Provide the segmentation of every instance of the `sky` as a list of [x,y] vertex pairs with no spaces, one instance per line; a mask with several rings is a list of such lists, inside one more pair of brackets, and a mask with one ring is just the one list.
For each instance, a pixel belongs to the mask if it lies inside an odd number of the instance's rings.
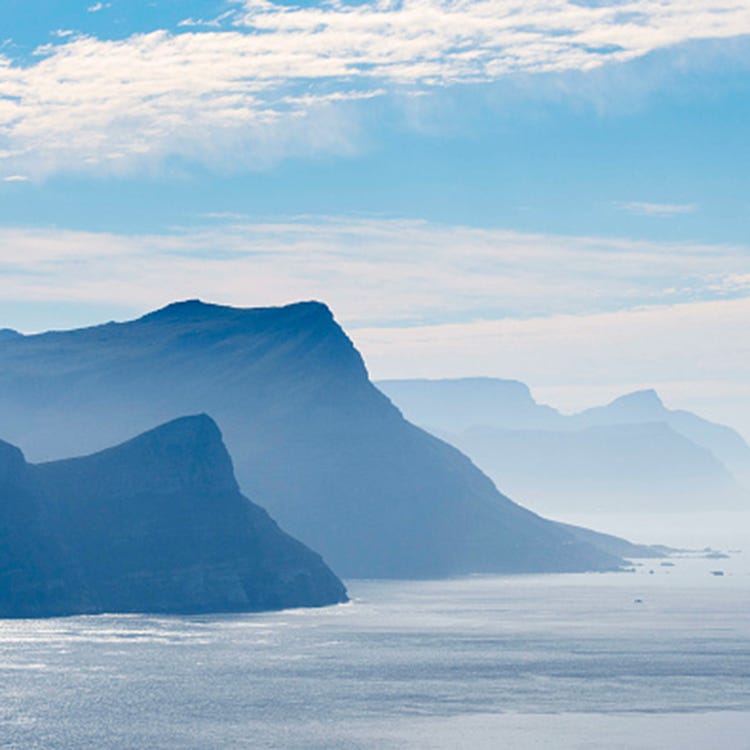
[[248,307],[312,299],[325,301],[359,347],[374,378],[490,375],[524,380],[539,399],[568,410],[598,404],[637,388],[656,387],[670,407],[689,408],[738,428],[750,439],[750,45],[750,0],[443,0],[327,2],[188,0],[111,0],[107,2],[0,0],[0,326],[30,332],[132,318],[176,299],[194,298]]

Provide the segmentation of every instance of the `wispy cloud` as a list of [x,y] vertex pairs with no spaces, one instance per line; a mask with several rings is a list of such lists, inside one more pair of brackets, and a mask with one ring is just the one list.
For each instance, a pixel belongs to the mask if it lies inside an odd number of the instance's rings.
[[183,20],[178,23],[178,27],[195,27],[220,28],[227,22],[235,20],[237,14],[236,10],[230,10],[210,19],[194,18],[190,17]]
[[683,303],[584,315],[557,315],[543,318],[490,320],[432,326],[390,327],[367,327],[350,331],[374,377],[457,377],[483,375],[519,379],[532,385],[538,398],[573,410],[593,406],[640,387],[656,387],[674,408],[691,408],[741,429],[750,440],[750,337],[746,323],[750,314],[750,297],[733,300]]
[[222,164],[254,164],[288,154],[319,150],[348,152],[356,141],[351,120],[329,111],[351,100],[376,97],[392,91],[416,94],[465,83],[492,82],[514,75],[591,70],[607,63],[624,62],[689,40],[726,38],[750,33],[750,5],[719,0],[631,0],[610,4],[586,4],[569,0],[537,0],[521,4],[507,0],[404,0],[400,2],[329,3],[300,8],[260,0],[243,5],[234,15],[215,19],[231,29],[172,33],[165,30],[114,41],[76,36],[38,50],[35,62],[24,64],[0,56],[0,150],[23,153],[13,159],[30,166],[22,171],[40,175],[54,169],[93,169],[119,171],[154,162],[170,154]]
[[91,13],[95,13],[110,7],[110,3],[98,2],[87,7],[87,11]]
[[0,230],[4,272],[0,276],[0,296],[5,299],[44,300],[64,298],[84,302],[135,305],[145,310],[170,298],[202,296],[239,305],[280,304],[295,299],[319,298],[328,301],[349,324],[399,326],[572,314],[581,315],[700,300],[716,300],[750,296],[746,246],[647,242],[587,237],[565,237],[377,218],[301,218],[284,222],[253,223],[240,216],[211,215],[202,224],[167,234],[132,236],[50,230]]
[[682,215],[694,213],[698,208],[696,204],[681,204],[659,203],[630,201],[632,202],[619,202],[615,204],[618,208],[632,214],[660,218],[671,218]]
[[23,175],[9,175],[1,178],[3,182],[14,183],[21,183],[30,182],[30,177]]
[[[594,387],[611,381],[614,372],[625,381],[646,383],[657,380],[689,378],[699,370],[705,379],[746,382],[750,372],[750,338],[745,321],[750,313],[750,296],[734,300],[683,303],[581,315],[558,315],[525,319],[486,320],[424,326],[389,327],[371,326],[353,329],[353,336],[369,354],[370,364],[378,377],[452,377],[482,374],[527,379],[532,371],[536,383],[547,385],[576,382]],[[409,361],[408,371],[399,363]]]

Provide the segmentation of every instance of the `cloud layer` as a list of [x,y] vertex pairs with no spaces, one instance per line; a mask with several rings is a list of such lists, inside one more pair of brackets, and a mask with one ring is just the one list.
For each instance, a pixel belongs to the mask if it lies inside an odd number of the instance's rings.
[[582,315],[562,315],[524,320],[513,319],[403,328],[371,327],[353,330],[354,341],[365,354],[370,371],[377,377],[460,377],[482,375],[518,379],[531,385],[538,400],[572,411],[602,404],[616,397],[641,388],[657,388],[670,407],[690,409],[741,430],[750,442],[750,335],[746,324],[750,314],[750,297],[734,300],[687,303]]
[[205,217],[203,224],[166,234],[129,236],[53,230],[0,229],[0,244],[4,249],[0,272],[0,296],[6,300],[69,300],[127,305],[143,310],[175,298],[200,296],[245,306],[279,304],[295,299],[318,298],[329,302],[347,324],[396,326],[571,314],[587,314],[646,306],[750,296],[750,277],[746,272],[750,248],[743,246],[653,242],[587,237],[567,237],[379,218],[302,218],[284,222],[254,223],[240,216]]
[[190,22],[179,32],[164,30],[115,41],[84,36],[67,36],[37,51],[37,60],[23,64],[0,55],[0,173],[41,175],[57,169],[125,171],[175,156],[215,163],[256,166],[284,155],[314,151],[345,152],[353,147],[351,124],[341,112],[342,103],[378,97],[392,90],[415,95],[454,85],[496,81],[512,75],[591,70],[606,63],[624,62],[689,40],[725,38],[750,33],[750,7],[742,0],[642,0],[605,3],[540,0],[518,3],[507,0],[408,0],[401,2],[330,3],[302,8],[256,0],[213,22]]

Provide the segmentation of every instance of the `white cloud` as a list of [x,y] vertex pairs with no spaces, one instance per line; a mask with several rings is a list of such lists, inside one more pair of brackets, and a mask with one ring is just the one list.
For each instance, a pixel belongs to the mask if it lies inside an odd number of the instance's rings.
[[23,175],[9,175],[2,178],[2,181],[10,183],[21,183],[30,181],[30,177]]
[[365,354],[372,377],[457,377],[483,375],[518,379],[530,384],[538,400],[572,410],[598,405],[637,389],[655,386],[671,408],[687,408],[740,429],[750,441],[750,328],[750,296],[741,299],[663,305],[642,309],[519,320],[478,321],[458,324],[399,328],[373,327],[350,330],[353,340]]
[[145,310],[170,298],[199,296],[240,305],[280,304],[293,299],[319,298],[328,301],[347,324],[402,326],[439,321],[461,323],[479,320],[593,313],[706,299],[750,296],[746,246],[647,242],[605,238],[558,236],[380,218],[301,218],[284,222],[253,223],[236,214],[214,214],[203,217],[204,224],[160,235],[125,236],[53,230],[0,229],[1,262],[0,296],[5,299],[46,300],[59,298],[134,306]]
[[224,23],[236,17],[236,11],[232,10],[229,10],[211,19],[197,19],[190,17],[183,20],[178,23],[178,27],[198,27],[221,28]]
[[697,209],[697,205],[693,204],[676,204],[644,202],[630,201],[632,202],[620,202],[615,205],[628,213],[659,218],[672,218],[676,216],[694,213]]
[[614,382],[646,383],[670,379],[675,382],[692,379],[697,372],[716,381],[747,381],[750,374],[750,333],[746,324],[750,310],[749,296],[738,299],[683,303],[578,315],[563,314],[525,319],[478,320],[461,323],[398,327],[369,326],[353,329],[354,338],[367,351],[371,368],[377,377],[451,377],[505,373],[506,377],[532,379],[541,386],[575,383],[591,386]]
[[629,0],[610,5],[586,5],[568,0],[534,0],[522,4],[509,0],[407,0],[398,3],[368,2],[353,5],[337,2],[305,8],[262,2],[249,3],[234,18],[234,29],[172,34],[163,30],[115,41],[78,36],[40,49],[34,63],[12,65],[9,57],[0,57],[0,149],[22,153],[14,157],[32,175],[58,169],[124,171],[172,154],[213,162],[254,164],[290,153],[351,150],[353,142],[351,123],[328,110],[347,100],[401,89],[415,93],[455,84],[493,81],[518,74],[590,70],[606,63],[622,62],[690,40],[726,38],[750,33],[750,5],[726,0]]
[[89,13],[95,13],[107,8],[111,7],[109,3],[98,2],[86,8]]

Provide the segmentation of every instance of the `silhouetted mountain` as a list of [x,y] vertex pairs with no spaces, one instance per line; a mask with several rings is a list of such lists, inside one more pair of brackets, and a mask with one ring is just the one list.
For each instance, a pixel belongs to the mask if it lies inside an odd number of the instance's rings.
[[603,511],[679,511],[701,509],[750,507],[750,498],[720,458],[735,467],[750,466],[750,450],[737,432],[686,412],[666,409],[655,391],[643,391],[617,399],[609,405],[568,417],[535,402],[525,385],[516,382],[483,378],[451,380],[382,381],[377,385],[412,419],[432,430],[470,456],[506,492],[544,513]]
[[0,617],[28,617],[107,612],[206,612],[251,611],[331,604],[347,600],[343,585],[316,554],[281,531],[267,513],[241,495],[220,432],[210,417],[200,416],[178,419],[119,446],[87,457],[29,466],[18,449],[0,442]]
[[375,385],[391,399],[401,409],[408,420],[427,429],[433,428],[438,433],[455,434],[476,426],[499,426],[509,429],[555,429],[564,423],[565,418],[551,407],[538,404],[534,399],[527,385],[519,381],[485,377],[449,379],[410,379],[379,381]]
[[235,464],[240,485],[248,495],[268,509],[283,527],[321,553],[338,573],[354,577],[429,577],[475,572],[569,571],[616,568],[620,560],[511,502],[460,452],[405,421],[390,401],[371,384],[360,356],[325,306],[315,301],[268,309],[235,309],[193,301],[174,304],[134,321],[66,332],[54,332],[0,342],[0,430],[36,458],[93,450],[180,414],[202,411],[211,414],[221,427]]
[[711,422],[685,410],[673,410],[666,408],[654,390],[642,390],[623,396],[604,406],[583,411],[572,418],[572,424],[576,426],[588,426],[660,422],[668,425],[676,432],[709,451],[727,467],[735,475],[742,480],[750,479],[750,448],[738,432],[729,427]]

